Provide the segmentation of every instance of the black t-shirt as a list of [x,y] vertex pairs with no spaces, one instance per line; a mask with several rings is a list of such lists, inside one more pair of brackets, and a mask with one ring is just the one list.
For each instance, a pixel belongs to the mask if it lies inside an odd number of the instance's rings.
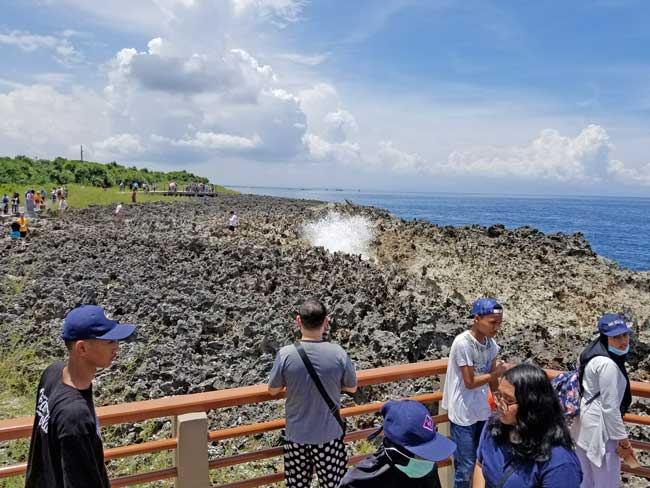
[[92,397],[92,387],[86,390],[78,390],[62,382],[63,362],[57,362],[48,367],[41,376],[38,388],[35,419],[32,433],[26,479],[26,488],[111,488],[104,463],[103,448]]
[[441,486],[436,466],[432,472],[421,478],[411,478],[390,463],[381,446],[375,453],[359,463],[346,474],[340,483],[339,488],[393,488],[397,487],[404,488],[441,488]]

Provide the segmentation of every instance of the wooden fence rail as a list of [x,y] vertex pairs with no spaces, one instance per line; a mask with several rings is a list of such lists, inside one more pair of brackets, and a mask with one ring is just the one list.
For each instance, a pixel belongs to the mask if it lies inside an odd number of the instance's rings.
[[[98,418],[102,426],[166,417],[178,418],[185,414],[258,403],[282,398],[283,394],[276,396],[270,396],[265,385],[255,385],[224,390],[141,401],[97,408]],[[360,387],[403,380],[446,374],[447,359],[437,360],[375,368],[358,372],[358,383]],[[207,443],[263,433],[283,429],[285,424],[284,418],[270,421],[206,432],[204,441],[199,442],[207,448]],[[106,460],[165,451],[178,451],[180,439],[172,437],[164,439],[106,449],[105,456]],[[214,459],[208,462],[206,469],[218,469],[280,456],[282,452],[281,447],[272,447],[252,452]],[[180,469],[179,465],[145,473],[136,473],[117,478],[111,481],[113,487],[129,486],[153,481],[178,478]],[[30,437],[34,417],[22,417],[0,421],[0,442]],[[258,478],[221,485],[217,488],[236,488],[264,486],[284,479],[283,473],[273,473]],[[380,411],[382,401],[342,408],[343,417],[352,417]],[[0,467],[0,478],[17,476],[25,473],[26,465],[22,464]],[[650,383],[632,382],[632,395],[650,399]],[[650,426],[650,416],[629,414],[624,417],[626,422]],[[422,403],[438,402],[443,395],[439,392],[416,396],[411,398]],[[365,438],[374,428],[349,433],[345,439],[351,442]],[[625,471],[650,478],[650,467],[634,469],[624,466]],[[434,418],[443,431],[446,427],[447,417],[444,413]],[[650,450],[650,442],[633,441],[634,447],[643,450]],[[550,378],[555,377],[560,371],[546,370]],[[357,456],[350,459],[350,464],[357,462],[365,456]],[[450,461],[440,464],[441,468],[450,466]]]

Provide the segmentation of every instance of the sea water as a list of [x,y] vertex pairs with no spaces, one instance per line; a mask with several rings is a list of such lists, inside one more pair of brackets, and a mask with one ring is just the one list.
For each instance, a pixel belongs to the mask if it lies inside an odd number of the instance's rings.
[[523,226],[532,226],[545,233],[571,233],[582,232],[597,253],[616,262],[620,265],[638,271],[650,271],[650,198],[634,197],[491,195],[475,194],[429,193],[400,193],[339,190],[244,187],[231,187],[239,192],[334,202],[348,200],[356,204],[373,206],[385,209],[406,220],[423,219],[435,224],[459,226],[477,224],[487,226],[500,223],[511,229]]

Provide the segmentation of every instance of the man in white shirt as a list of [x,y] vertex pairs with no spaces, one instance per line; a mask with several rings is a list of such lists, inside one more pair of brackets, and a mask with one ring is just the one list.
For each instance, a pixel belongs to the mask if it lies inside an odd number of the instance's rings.
[[450,351],[446,379],[443,392],[442,407],[448,411],[452,440],[457,444],[457,450],[454,456],[455,473],[454,488],[469,488],[476,459],[476,452],[483,427],[491,412],[488,402],[488,387],[496,390],[499,377],[508,369],[504,362],[495,360],[500,350],[494,339],[501,325],[503,316],[503,308],[496,300],[489,298],[480,298],[473,303],[471,314],[472,324],[471,329],[460,334],[455,338]]

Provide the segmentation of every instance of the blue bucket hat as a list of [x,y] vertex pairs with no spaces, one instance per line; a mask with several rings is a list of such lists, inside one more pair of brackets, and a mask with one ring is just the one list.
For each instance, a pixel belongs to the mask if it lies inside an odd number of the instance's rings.
[[116,321],[108,318],[103,308],[95,305],[84,305],[74,309],[68,313],[64,320],[62,335],[62,340],[69,341],[88,339],[113,340],[123,340],[129,337],[135,331],[135,326],[131,324],[121,324]]
[[495,299],[489,298],[480,298],[473,302],[471,313],[467,318],[473,318],[478,315],[479,316],[495,314],[503,314],[503,308]]
[[626,333],[631,333],[632,331],[629,327],[624,317],[618,314],[610,313],[608,314],[604,314],[599,320],[597,325],[599,329],[594,333],[600,333],[609,336],[615,336]]
[[391,400],[384,405],[380,411],[384,418],[383,426],[371,435],[369,439],[376,437],[383,429],[385,438],[393,443],[426,460],[437,462],[448,458],[456,449],[456,444],[443,435],[438,433],[434,421],[426,407],[417,401],[409,400],[403,400],[397,401]]

